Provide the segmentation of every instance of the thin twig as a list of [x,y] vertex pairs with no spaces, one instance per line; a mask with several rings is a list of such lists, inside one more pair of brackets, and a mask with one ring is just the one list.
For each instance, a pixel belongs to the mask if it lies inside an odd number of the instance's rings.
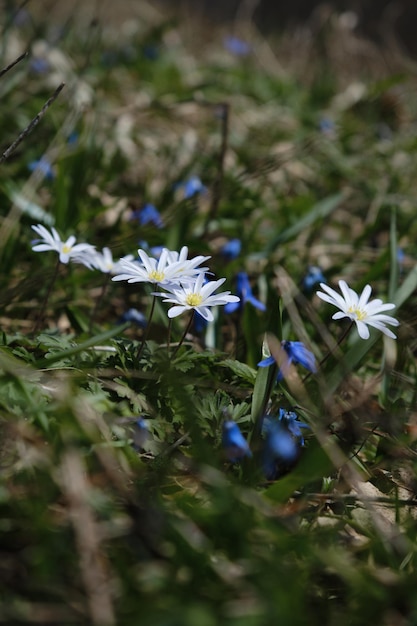
[[0,164],[4,162],[15,150],[20,144],[40,121],[43,117],[47,110],[54,102],[65,85],[65,83],[61,83],[57,88],[53,94],[46,102],[43,106],[39,113],[35,116],[26,128],[21,132],[17,138],[1,156],[0,159]]
[[0,78],[16,65],[22,60],[28,56],[28,52],[25,52],[18,57],[12,62],[7,66],[0,71]]

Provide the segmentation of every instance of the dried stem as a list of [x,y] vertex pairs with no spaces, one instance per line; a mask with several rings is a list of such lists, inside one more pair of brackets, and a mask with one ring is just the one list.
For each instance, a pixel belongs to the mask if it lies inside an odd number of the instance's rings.
[[21,132],[17,138],[6,150],[0,157],[0,164],[4,162],[16,149],[20,144],[37,125],[41,120],[45,114],[47,110],[53,103],[56,99],[64,87],[66,83],[61,83],[55,91],[53,95],[49,98],[43,106],[39,113],[35,116],[26,128]]
[[22,60],[28,56],[28,52],[25,52],[18,57],[12,62],[7,66],[0,71],[0,78],[16,65]]

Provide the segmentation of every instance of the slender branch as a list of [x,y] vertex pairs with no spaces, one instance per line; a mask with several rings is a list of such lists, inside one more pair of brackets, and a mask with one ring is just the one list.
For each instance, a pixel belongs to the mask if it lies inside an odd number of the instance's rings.
[[4,162],[15,150],[33,129],[41,120],[45,114],[47,110],[54,102],[65,85],[65,83],[61,83],[57,88],[53,94],[46,102],[43,106],[39,113],[35,116],[26,128],[22,131],[14,142],[7,149],[0,157],[0,164]]
[[12,62],[7,66],[0,71],[0,78],[16,65],[22,60],[28,56],[28,52],[25,52],[18,57]]

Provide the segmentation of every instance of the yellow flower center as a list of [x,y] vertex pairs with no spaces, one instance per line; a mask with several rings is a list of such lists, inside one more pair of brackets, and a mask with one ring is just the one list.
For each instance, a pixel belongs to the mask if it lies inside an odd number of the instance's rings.
[[165,276],[165,274],[156,270],[154,270],[149,273],[149,279],[152,281],[157,282],[161,282],[164,280]]
[[366,319],[367,318],[367,314],[366,311],[359,309],[358,309],[354,307],[350,307],[348,310],[348,313],[355,315],[355,316],[358,321],[362,321]]
[[71,253],[72,247],[65,244],[64,244],[62,248],[62,253],[67,254]]
[[195,307],[200,305],[203,300],[203,298],[200,294],[196,293],[192,293],[187,295],[185,300],[187,305],[191,307]]

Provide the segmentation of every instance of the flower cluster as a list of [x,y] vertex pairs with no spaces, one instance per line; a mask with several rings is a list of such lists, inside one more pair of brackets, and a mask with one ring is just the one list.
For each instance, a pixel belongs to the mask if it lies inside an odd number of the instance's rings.
[[163,301],[174,305],[168,311],[168,317],[173,318],[188,310],[196,311],[203,319],[210,321],[214,320],[210,307],[239,302],[239,298],[228,291],[216,294],[214,293],[227,279],[222,279],[210,281],[206,279],[207,267],[198,267],[211,257],[199,255],[188,260],[188,248],[184,246],[180,252],[163,249],[159,259],[152,258],[142,249],[138,250],[140,262],[134,262],[123,259],[119,260],[122,273],[114,276],[113,281],[125,281],[129,283],[144,282],[150,283],[157,287],[162,287],[164,291],[153,292],[154,296],[162,297]]
[[[58,256],[57,270],[60,263],[67,264],[71,261],[101,272],[116,282],[125,281],[130,284],[147,283],[152,287],[153,302],[149,319],[136,309],[131,308],[119,318],[119,323],[130,322],[143,329],[142,343],[138,353],[139,358],[149,330],[150,321],[156,299],[160,298],[169,305],[167,316],[171,319],[187,312],[191,312],[189,324],[174,354],[180,346],[193,320],[202,327],[214,319],[212,307],[225,305],[225,313],[232,313],[243,308],[248,303],[264,313],[266,306],[254,296],[248,275],[243,270],[236,274],[236,296],[229,291],[217,292],[227,279],[210,279],[209,267],[203,265],[212,257],[200,255],[190,258],[187,245],[176,251],[165,248],[147,250],[139,248],[136,257],[129,255],[115,260],[110,249],[105,247],[101,252],[88,243],[77,243],[74,235],[63,241],[56,229],[52,227],[50,231],[42,225],[31,226],[39,238],[32,243],[34,252],[54,251]],[[370,299],[372,288],[367,284],[359,295],[343,280],[339,281],[340,294],[326,284],[320,268],[311,266],[304,282],[305,291],[311,291],[319,280],[321,290],[315,293],[320,299],[338,308],[331,318],[337,320],[348,318],[356,327],[360,338],[365,340],[370,337],[369,327],[375,328],[390,338],[395,338],[394,334],[387,326],[399,326],[399,321],[385,313],[395,308],[393,303],[384,303],[379,299]],[[305,445],[302,429],[309,428],[308,424],[301,422],[295,412],[280,408],[277,416],[266,415],[262,419],[262,462],[264,474],[269,481],[276,478],[293,466],[300,454],[300,448]],[[271,354],[258,363],[258,367],[278,366],[277,383],[287,377],[292,367],[299,365],[312,374],[317,373],[318,367],[314,354],[300,341],[283,340]],[[222,431],[222,445],[227,459],[234,463],[252,455],[249,445],[238,426],[233,420],[225,418]],[[146,205],[136,217],[144,224],[152,222],[157,228],[164,225],[154,205]],[[241,242],[236,239],[228,241],[221,253],[224,259],[230,261],[236,259],[241,249]],[[145,421],[139,419],[136,423],[134,442],[137,449],[141,449],[148,433]],[[186,188],[184,193],[190,197],[196,192]]]
[[84,265],[90,269],[96,269],[105,274],[112,274],[112,281],[126,281],[130,283],[150,283],[156,288],[163,288],[164,292],[158,291],[152,295],[164,298],[163,301],[173,305],[168,311],[168,317],[173,318],[186,311],[196,311],[206,322],[214,319],[210,307],[238,303],[240,298],[228,292],[214,293],[227,279],[209,280],[205,277],[209,267],[200,267],[211,257],[201,255],[188,259],[188,247],[183,246],[179,252],[163,248],[158,258],[149,256],[143,249],[138,249],[138,260],[131,255],[114,260],[111,250],[106,247],[101,253],[88,243],[76,244],[76,239],[73,235],[63,242],[53,226],[50,233],[42,224],[31,227],[42,238],[33,243],[32,249],[38,252],[51,250],[58,253],[60,262],[66,264],[71,260]]
[[[277,416],[267,415],[262,418],[262,443],[261,458],[263,473],[269,481],[279,476],[298,459],[300,448],[304,446],[304,439],[301,429],[310,429],[309,425],[299,421],[297,414],[293,411],[280,408]],[[250,448],[237,423],[227,418],[222,426],[222,446],[225,457],[232,463],[237,463],[247,457],[253,457]]]

